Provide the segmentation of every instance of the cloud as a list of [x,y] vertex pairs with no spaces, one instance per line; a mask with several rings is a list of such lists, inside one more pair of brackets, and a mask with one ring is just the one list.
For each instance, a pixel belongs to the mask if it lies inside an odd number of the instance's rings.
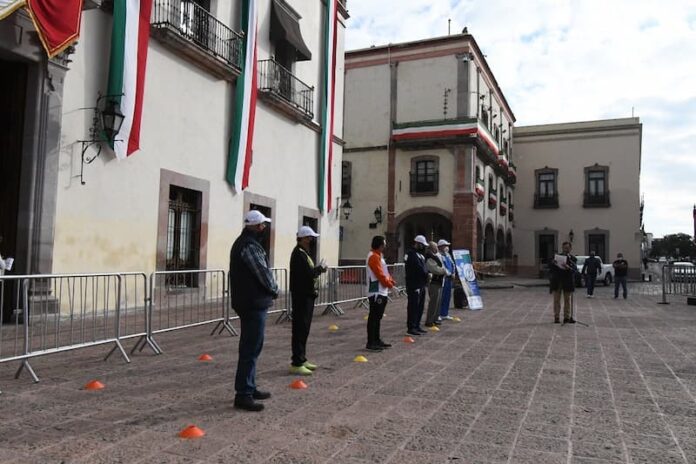
[[645,216],[646,229],[657,236],[679,232],[692,233],[691,207],[696,201],[696,89],[693,83],[696,69],[696,3],[691,0],[671,0],[668,8],[659,6],[652,0],[618,0],[609,2],[596,0],[528,0],[524,2],[457,0],[431,2],[425,9],[421,0],[350,0],[348,4],[352,18],[348,21],[347,50],[446,35],[450,18],[452,33],[458,33],[465,25],[478,42],[521,125],[638,116],[643,124],[643,139],[641,187],[646,201]]

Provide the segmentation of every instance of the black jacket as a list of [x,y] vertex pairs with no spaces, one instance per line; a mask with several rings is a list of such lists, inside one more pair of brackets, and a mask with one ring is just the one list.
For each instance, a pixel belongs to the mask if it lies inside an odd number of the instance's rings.
[[423,255],[414,249],[412,249],[407,252],[405,259],[405,263],[406,285],[407,291],[411,291],[425,287],[427,283],[428,271],[425,263],[425,259]]
[[294,298],[303,297],[316,297],[318,294],[315,284],[315,280],[323,271],[322,266],[310,266],[308,259],[309,256],[301,246],[297,245],[292,252],[290,260],[290,292]]
[[275,282],[270,282],[274,288],[260,280],[254,270],[249,267],[242,257],[242,251],[246,248],[262,257],[266,267],[264,271],[268,272],[268,263],[265,251],[252,232],[245,228],[233,245],[230,252],[230,265],[229,278],[231,303],[232,307],[238,314],[246,311],[261,310],[267,310],[272,304],[272,300],[277,297],[277,287]]
[[589,256],[585,261],[582,270],[582,274],[587,274],[592,276],[596,276],[597,274],[601,272],[601,266],[600,261],[597,257]]
[[553,260],[549,263],[550,275],[550,291],[561,290],[568,292],[573,292],[575,288],[575,280],[574,276],[577,271],[576,259],[574,255],[568,254],[567,257],[567,261],[568,269],[563,269],[557,266]]
[[615,270],[615,277],[626,277],[627,275],[628,268],[628,264],[626,260],[624,259],[618,259],[613,262],[613,266]]

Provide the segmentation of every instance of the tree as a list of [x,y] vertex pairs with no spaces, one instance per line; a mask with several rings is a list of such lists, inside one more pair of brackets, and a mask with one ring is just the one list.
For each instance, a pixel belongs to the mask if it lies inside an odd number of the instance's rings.
[[658,257],[663,256],[677,258],[696,258],[696,245],[689,234],[679,233],[667,235],[661,239],[653,239],[650,255],[652,257]]

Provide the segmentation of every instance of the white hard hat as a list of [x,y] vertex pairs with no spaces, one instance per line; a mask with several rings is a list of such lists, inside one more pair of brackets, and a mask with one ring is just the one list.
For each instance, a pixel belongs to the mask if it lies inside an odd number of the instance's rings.
[[246,213],[244,221],[245,225],[256,225],[264,223],[270,223],[271,219],[267,217],[257,210],[251,210],[247,213]]
[[307,226],[301,226],[298,231],[297,234],[297,238],[310,237],[319,237],[319,234],[314,231],[311,227]]
[[451,245],[452,244],[444,239],[440,239],[437,243],[437,245],[438,247]]
[[426,239],[423,235],[418,235],[414,238],[414,242],[419,243],[425,246],[428,246],[428,243]]

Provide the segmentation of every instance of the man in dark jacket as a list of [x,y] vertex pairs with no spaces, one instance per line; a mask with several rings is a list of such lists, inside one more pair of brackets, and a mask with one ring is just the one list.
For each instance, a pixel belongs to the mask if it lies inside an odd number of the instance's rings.
[[425,291],[429,274],[426,265],[423,253],[428,244],[424,236],[419,235],[414,238],[414,247],[408,251],[405,258],[405,267],[407,299],[407,334],[413,336],[418,336],[427,333],[421,326],[421,321],[424,310],[425,298]]
[[576,258],[571,253],[571,244],[565,241],[562,245],[562,250],[550,263],[550,289],[553,294],[554,300],[554,323],[560,323],[560,303],[561,295],[563,295],[564,323],[575,323],[572,313],[571,302],[571,296],[574,291],[575,285],[575,272],[577,272]]
[[623,253],[618,253],[617,258],[613,263],[615,283],[614,298],[618,298],[619,290],[619,286],[621,286],[623,291],[623,298],[626,299],[627,297],[627,279],[628,263],[623,257]]
[[271,220],[258,211],[252,210],[245,215],[245,228],[233,244],[230,254],[230,269],[229,276],[230,282],[231,304],[240,319],[239,357],[235,381],[236,396],[234,402],[235,408],[253,411],[262,411],[264,405],[255,401],[269,398],[272,394],[257,389],[255,379],[256,361],[263,347],[265,323],[268,309],[272,304],[272,300],[278,297],[278,287],[269,266],[266,253],[258,240]]
[[292,363],[290,367],[290,373],[296,375],[311,375],[318,365],[308,362],[306,356],[306,345],[312,321],[315,301],[318,294],[318,278],[321,273],[326,272],[326,268],[323,264],[316,266],[309,253],[313,242],[319,235],[310,226],[301,226],[297,234],[297,246],[293,249],[290,260],[290,288],[292,304],[292,335],[291,339],[292,357]]
[[581,272],[585,277],[585,282],[587,290],[587,298],[593,298],[593,295],[597,274],[601,272],[601,263],[599,259],[595,256],[595,251],[590,251],[590,255],[585,261]]

